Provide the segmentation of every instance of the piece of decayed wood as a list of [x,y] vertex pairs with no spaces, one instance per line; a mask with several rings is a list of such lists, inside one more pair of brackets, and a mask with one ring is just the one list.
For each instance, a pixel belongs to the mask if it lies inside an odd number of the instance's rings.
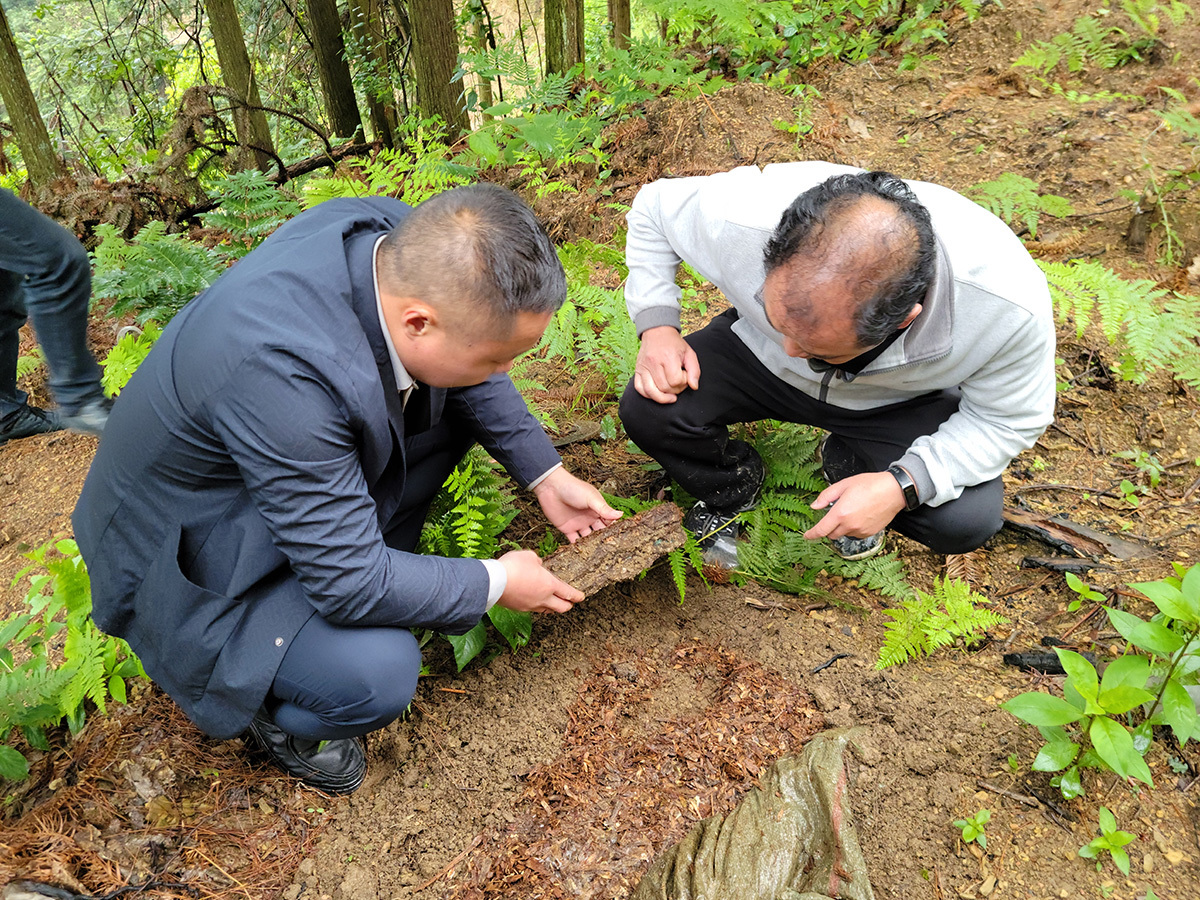
[[608,526],[556,551],[544,560],[545,567],[554,575],[590,596],[605,586],[635,578],[663,555],[684,545],[685,535],[682,525],[683,511],[673,503],[663,503]]

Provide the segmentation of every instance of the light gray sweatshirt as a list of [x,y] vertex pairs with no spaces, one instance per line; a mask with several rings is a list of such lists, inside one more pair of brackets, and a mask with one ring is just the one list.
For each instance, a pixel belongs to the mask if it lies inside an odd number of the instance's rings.
[[765,278],[763,251],[784,210],[799,194],[834,175],[862,170],[823,162],[797,162],[736,169],[710,176],[658,180],[640,190],[628,215],[626,302],[639,333],[664,324],[680,329],[680,290],[674,279],[682,259],[719,288],[740,314],[733,330],[772,373],[815,399],[848,409],[869,409],[904,401],[932,391],[960,387],[960,407],[934,434],[918,438],[896,462],[912,473],[921,501],[933,507],[959,497],[964,488],[996,478],[1019,452],[1032,446],[1053,419],[1055,399],[1055,333],[1050,295],[1040,269],[1005,223],[968,199],[942,186],[916,181],[906,182],[929,211],[938,245],[937,275],[923,303],[923,310],[903,335],[857,375],[833,369],[818,373],[803,359],[786,356],[780,335],[769,324],[757,295]]

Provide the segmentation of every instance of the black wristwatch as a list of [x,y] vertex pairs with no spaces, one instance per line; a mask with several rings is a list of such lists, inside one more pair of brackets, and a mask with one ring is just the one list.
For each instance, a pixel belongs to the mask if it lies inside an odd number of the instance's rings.
[[898,482],[903,492],[906,511],[912,511],[921,505],[915,483],[906,470],[896,464],[891,464],[887,470]]

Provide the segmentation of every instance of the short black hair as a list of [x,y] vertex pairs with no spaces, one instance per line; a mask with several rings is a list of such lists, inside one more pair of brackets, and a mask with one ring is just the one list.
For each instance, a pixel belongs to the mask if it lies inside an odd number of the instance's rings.
[[[906,254],[906,265],[895,267],[882,278],[873,292],[862,299],[854,314],[856,338],[862,347],[878,345],[898,328],[916,304],[921,303],[934,279],[936,267],[936,244],[929,213],[902,179],[884,170],[834,176],[799,195],[785,211],[764,251],[764,261],[767,274],[805,255],[819,255],[823,238],[830,228],[836,229],[844,214],[864,198],[875,197],[887,201],[897,209],[900,227],[909,232],[904,242],[912,251]],[[882,241],[891,235],[879,234]]]
[[516,193],[497,185],[482,183],[445,191],[419,204],[382,242],[377,258],[381,284],[388,290],[437,304],[473,327],[508,327],[518,312],[554,313],[566,298],[566,277],[552,242],[530,208]]

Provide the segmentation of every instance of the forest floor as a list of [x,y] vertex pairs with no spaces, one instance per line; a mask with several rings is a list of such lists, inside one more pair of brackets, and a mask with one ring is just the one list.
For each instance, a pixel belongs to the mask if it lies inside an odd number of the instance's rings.
[[[1003,665],[1004,652],[1037,649],[1047,635],[1114,656],[1122,644],[1099,616],[1081,624],[1062,575],[1021,564],[1052,549],[1007,528],[968,561],[974,583],[1010,621],[984,646],[876,671],[886,603],[853,583],[821,576],[819,583],[837,602],[823,607],[757,586],[709,585],[690,577],[684,603],[661,566],[643,580],[607,589],[566,616],[539,618],[527,649],[489,653],[458,674],[445,645],[433,647],[410,717],[370,736],[368,781],[350,798],[329,799],[246,759],[238,741],[208,742],[151,686],[109,718],[95,717],[76,739],[35,759],[30,783],[9,796],[7,823],[0,823],[0,877],[27,876],[93,895],[149,878],[144,896],[355,899],[626,897],[651,858],[703,817],[730,809],[775,755],[797,752],[804,737],[823,727],[863,725],[867,735],[847,762],[855,823],[877,898],[1076,898],[1191,900],[1200,896],[1200,752],[1159,741],[1149,758],[1155,789],[1090,772],[1080,799],[1028,805],[996,790],[1055,801],[1046,776],[1029,771],[1040,737],[997,706],[1006,698],[1052,680]],[[1120,191],[1141,189],[1149,173],[1189,166],[1190,149],[1159,124],[1168,86],[1200,102],[1200,20],[1172,30],[1147,62],[1093,75],[1080,91],[1110,90],[1145,98],[1071,103],[1009,66],[1029,42],[1061,34],[1096,5],[1068,0],[990,7],[976,24],[954,23],[948,44],[910,73],[891,62],[825,67],[810,76],[821,96],[809,105],[813,131],[799,139],[775,126],[796,121],[796,97],[761,86],[732,86],[709,98],[657,101],[613,133],[611,194],[558,195],[538,207],[558,240],[608,239],[621,221],[606,205],[627,202],[648,179],[814,157],[894,172],[962,190],[1011,170],[1072,201],[1076,215],[1044,223],[1030,249],[1048,259],[1092,258],[1127,275],[1184,287],[1187,269],[1162,267],[1161,228],[1129,241],[1135,209]],[[1111,377],[1105,339],[1065,323],[1059,341],[1071,384],[1060,393],[1057,421],[1006,475],[1008,504],[1068,518],[1143,545],[1138,557],[1100,559],[1086,580],[1107,590],[1170,574],[1170,562],[1200,563],[1200,395],[1163,376],[1138,387]],[[11,444],[0,451],[0,585],[25,565],[22,550],[70,533],[69,517],[95,446],[86,436],[52,435]],[[659,486],[616,441],[568,446],[567,466],[612,493],[646,494]],[[1094,835],[1101,804],[1132,834],[1130,876],[1077,857]],[[1140,475],[1117,451],[1151,452],[1167,467],[1160,483],[1133,508],[1116,487]],[[930,589],[946,559],[893,535],[914,587]],[[1200,200],[1179,195],[1169,207],[1192,257],[1200,247]],[[987,853],[963,844],[952,822],[990,808]],[[658,753],[679,756],[675,782],[654,782],[636,762]],[[726,738],[757,721],[770,739],[731,750]],[[525,512],[508,534],[531,546],[542,528]],[[97,344],[112,343],[111,323],[96,323]],[[6,606],[16,608],[27,587],[12,588]]]

